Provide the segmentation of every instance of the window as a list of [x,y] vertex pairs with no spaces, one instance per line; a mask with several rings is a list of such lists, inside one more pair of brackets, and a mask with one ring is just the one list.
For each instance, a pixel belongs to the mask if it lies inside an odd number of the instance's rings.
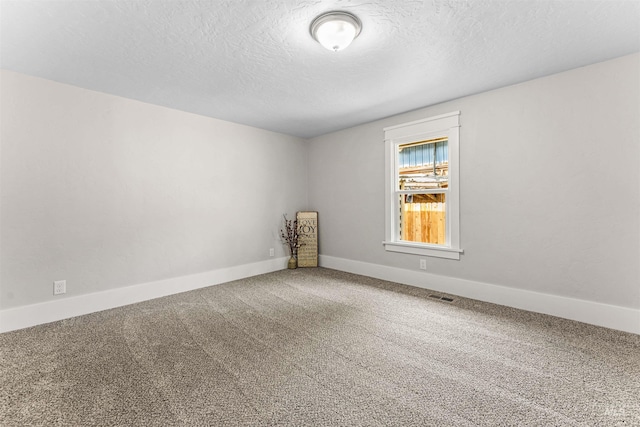
[[385,128],[386,160],[386,231],[385,250],[452,259],[458,259],[462,251],[459,246],[459,162],[458,158],[459,140],[459,112],[451,113],[391,127]]

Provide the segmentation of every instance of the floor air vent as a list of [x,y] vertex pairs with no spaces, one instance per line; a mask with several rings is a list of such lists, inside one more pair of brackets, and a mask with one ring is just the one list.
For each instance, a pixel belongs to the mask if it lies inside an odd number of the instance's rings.
[[433,294],[428,295],[429,298],[435,299],[447,302],[453,302],[454,300],[454,299],[449,297]]

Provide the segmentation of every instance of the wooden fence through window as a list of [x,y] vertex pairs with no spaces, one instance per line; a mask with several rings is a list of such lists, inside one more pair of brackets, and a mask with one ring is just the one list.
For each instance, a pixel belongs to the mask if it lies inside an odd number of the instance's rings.
[[446,244],[446,227],[445,229],[446,213],[444,207],[445,203],[402,203],[401,226],[401,240],[435,244]]

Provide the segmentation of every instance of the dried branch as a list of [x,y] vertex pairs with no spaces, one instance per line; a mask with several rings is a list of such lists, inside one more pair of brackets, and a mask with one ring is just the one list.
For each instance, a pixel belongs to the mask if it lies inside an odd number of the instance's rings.
[[297,256],[297,250],[304,244],[298,239],[303,236],[304,238],[305,234],[299,232],[298,223],[297,219],[295,220],[288,220],[285,213],[283,216],[284,220],[284,229],[280,229],[282,241],[288,245],[290,250],[291,256]]

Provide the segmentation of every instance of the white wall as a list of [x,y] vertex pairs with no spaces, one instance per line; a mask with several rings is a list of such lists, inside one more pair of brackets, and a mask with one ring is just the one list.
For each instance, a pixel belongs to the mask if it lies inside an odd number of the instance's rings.
[[[138,284],[151,283],[169,279],[269,260],[269,248],[275,248],[277,259],[285,256],[285,249],[277,238],[283,213],[293,214],[307,206],[306,144],[301,139],[69,86],[2,70],[1,79],[1,267],[0,308],[7,309],[111,290]],[[53,297],[52,281],[67,279],[67,295]]]
[[[8,330],[284,267],[284,249],[277,238],[282,213],[306,209],[319,210],[321,263],[328,266],[640,333],[640,55],[637,54],[438,105],[304,141],[300,139],[4,71],[0,75],[1,102],[0,144],[0,331]],[[461,243],[465,252],[459,261],[427,258],[427,273],[418,269],[418,256],[384,252],[384,160],[383,127],[461,109]],[[52,280],[67,279],[68,294],[52,296]],[[268,248],[276,248],[276,258],[268,259]]]
[[[398,279],[404,269],[418,272],[418,256],[386,252],[381,243],[384,238],[384,172],[383,127],[459,110],[461,114],[461,242],[464,253],[459,261],[427,258],[427,277],[457,278],[501,287],[599,303],[637,310],[640,306],[640,55],[637,54],[445,103],[315,138],[309,141],[309,198],[312,210],[319,210],[321,253],[330,266],[352,266],[352,270],[361,272],[381,266],[392,267],[388,276]],[[412,275],[415,283],[422,276]]]

